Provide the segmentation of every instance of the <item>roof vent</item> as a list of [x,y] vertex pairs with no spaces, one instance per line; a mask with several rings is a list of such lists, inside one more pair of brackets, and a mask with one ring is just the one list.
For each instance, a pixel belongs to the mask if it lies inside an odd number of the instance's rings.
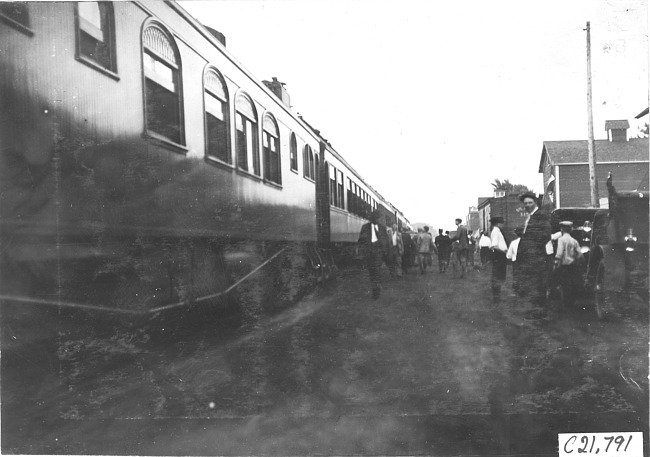
[[204,26],[225,48],[226,44],[226,39],[225,35],[218,31],[210,27],[204,25]]
[[262,81],[282,102],[288,109],[291,109],[290,98],[288,93],[285,88],[285,83],[281,82],[274,76],[271,81]]
[[610,142],[619,141],[628,141],[627,133],[627,129],[631,126],[627,120],[607,120],[606,122],[605,129],[608,133],[608,139]]

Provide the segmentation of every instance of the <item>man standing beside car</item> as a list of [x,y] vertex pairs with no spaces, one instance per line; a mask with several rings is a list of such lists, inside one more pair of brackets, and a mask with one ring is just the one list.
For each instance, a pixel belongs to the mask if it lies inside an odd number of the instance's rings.
[[560,224],[562,234],[558,240],[557,251],[555,257],[555,262],[554,267],[558,272],[559,281],[563,291],[563,300],[565,304],[570,305],[572,304],[576,289],[580,286],[580,275],[578,269],[578,265],[582,255],[578,241],[571,236],[571,232],[573,227],[573,223],[569,221],[562,221]]
[[542,213],[538,207],[536,194],[528,191],[519,197],[527,214],[527,218],[518,248],[517,259],[521,282],[521,290],[525,295],[529,295],[533,304],[539,306],[544,304],[546,296],[546,287],[548,271],[547,262],[547,251],[546,247],[551,238],[551,228],[548,216]]

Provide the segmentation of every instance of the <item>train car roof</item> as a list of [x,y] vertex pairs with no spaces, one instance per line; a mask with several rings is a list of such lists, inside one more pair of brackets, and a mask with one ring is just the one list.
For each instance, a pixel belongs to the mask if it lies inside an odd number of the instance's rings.
[[251,73],[241,62],[236,59],[222,43],[218,41],[216,37],[201,23],[196,19],[179,4],[173,0],[166,0],[165,3],[178,13],[184,19],[190,24],[208,41],[216,48],[240,70],[245,75],[257,86],[264,91],[273,102],[290,116],[307,131],[312,134],[315,140],[322,138],[318,133],[299,116],[294,113],[286,106],[278,98],[270,89]]
[[400,211],[367,182],[361,176],[331,145],[321,134],[319,130],[313,127],[301,116],[294,113],[279,100],[277,96],[271,92],[269,88],[258,79],[237,60],[221,42],[201,23],[196,19],[179,4],[173,0],[167,0],[165,3],[173,9],[184,19],[190,24],[208,41],[236,66],[245,75],[256,85],[265,92],[271,100],[291,117],[307,131],[317,140],[323,142],[326,146],[326,150],[334,155],[351,173],[374,193],[384,203],[388,205],[395,211]]

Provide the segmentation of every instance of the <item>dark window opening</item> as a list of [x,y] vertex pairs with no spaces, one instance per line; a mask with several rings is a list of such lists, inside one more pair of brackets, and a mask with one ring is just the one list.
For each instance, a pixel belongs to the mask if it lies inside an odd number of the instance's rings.
[[263,121],[263,142],[264,178],[277,184],[281,184],[280,153],[279,133],[276,122],[270,114],[265,114]]
[[257,116],[252,102],[245,94],[239,94],[236,99],[236,142],[237,166],[241,169],[255,174],[259,176],[261,173],[260,166]]
[[228,138],[228,108],[226,92],[220,79],[213,71],[206,74],[205,83],[206,89],[205,93],[206,127],[206,150],[208,155],[226,163],[231,163]]
[[110,3],[106,2],[78,2],[77,7],[78,19],[77,23],[78,27],[78,54],[79,56],[90,60],[102,67],[116,73],[115,54],[114,27],[114,20],[112,7]]
[[303,154],[304,158],[303,163],[304,161],[304,176],[310,179],[315,180],[315,170],[314,155],[312,150],[309,145],[305,145]]
[[270,135],[266,132],[264,132],[264,148],[265,170],[265,179],[267,179],[278,184],[281,184],[279,162],[279,154],[278,139]]
[[297,146],[296,136],[292,133],[291,137],[290,146],[290,164],[291,170],[296,171],[298,170]]
[[146,128],[148,132],[157,134],[176,144],[183,144],[184,140],[182,127],[180,86],[179,75],[180,74],[175,51],[170,41],[162,30],[155,26],[151,26],[144,30],[144,42],[145,50],[143,54],[143,61],[145,80],[145,88]]
[[259,175],[259,160],[257,157],[257,125],[241,114],[237,112],[236,121],[237,136],[236,139],[237,161],[238,167],[243,170],[248,171],[252,170],[254,174]]

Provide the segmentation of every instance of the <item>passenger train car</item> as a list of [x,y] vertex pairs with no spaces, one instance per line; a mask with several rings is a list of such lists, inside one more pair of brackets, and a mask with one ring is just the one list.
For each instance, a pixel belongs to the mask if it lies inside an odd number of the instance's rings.
[[293,300],[316,280],[327,277],[333,269],[333,254],[356,242],[359,230],[373,209],[380,208],[387,222],[408,226],[405,216],[372,188],[314,127],[291,111],[283,86],[276,80],[259,82],[227,51],[222,34],[205,27],[174,2],[0,2],[0,136],[1,298],[6,301],[64,306],[128,314],[158,313],[167,309],[200,303],[212,304],[234,294],[239,301],[264,307],[276,298]]

